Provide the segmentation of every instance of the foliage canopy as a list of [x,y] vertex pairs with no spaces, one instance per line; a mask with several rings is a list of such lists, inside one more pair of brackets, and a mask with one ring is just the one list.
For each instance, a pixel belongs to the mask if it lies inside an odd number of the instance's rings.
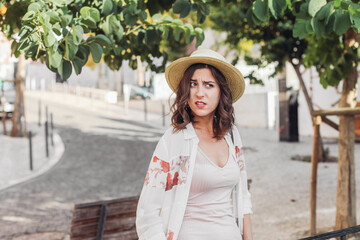
[[[63,78],[68,78],[74,69],[76,74],[80,74],[90,55],[94,62],[99,62],[103,56],[106,64],[113,70],[120,68],[123,60],[129,60],[129,64],[133,69],[137,68],[137,61],[136,56],[140,56],[142,61],[147,62],[152,70],[157,71],[163,70],[170,52],[190,44],[196,37],[196,45],[200,45],[204,38],[203,30],[197,26],[205,20],[205,16],[209,13],[209,9],[204,0],[189,1],[181,0],[156,0],[152,1],[134,0],[45,0],[39,1],[31,0],[13,1],[2,1],[0,7],[6,7],[6,12],[0,16],[0,28],[9,39],[13,38],[12,51],[16,57],[23,53],[25,57],[43,61],[51,71],[58,71]],[[178,13],[183,18],[187,16],[195,11],[197,15],[197,22],[171,17]]]
[[[214,24],[214,28],[219,31],[224,31],[228,34],[225,42],[232,48],[243,54],[248,63],[263,66],[273,62],[278,62],[276,72],[281,71],[286,60],[294,65],[303,64],[307,67],[315,66],[320,75],[321,83],[324,87],[337,85],[350,72],[358,65],[359,52],[360,8],[358,1],[342,0],[253,0],[235,0],[233,1],[223,1],[217,5],[210,17]],[[261,56],[255,59],[249,51],[244,51],[239,44],[244,40],[250,40],[260,45]],[[255,83],[261,83],[261,81],[250,74],[250,79]],[[345,40],[351,35],[351,44],[346,45]]]

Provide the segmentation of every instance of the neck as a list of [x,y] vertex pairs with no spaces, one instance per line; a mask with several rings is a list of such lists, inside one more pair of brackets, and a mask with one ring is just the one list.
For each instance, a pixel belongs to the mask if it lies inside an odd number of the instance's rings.
[[194,119],[196,123],[193,123],[194,128],[203,132],[207,132],[212,134],[213,132],[213,117],[208,117],[206,118],[196,118]]

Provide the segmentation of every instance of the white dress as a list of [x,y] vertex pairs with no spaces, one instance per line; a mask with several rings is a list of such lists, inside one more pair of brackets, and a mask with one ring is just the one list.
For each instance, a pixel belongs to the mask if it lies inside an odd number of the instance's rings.
[[198,148],[193,176],[189,195],[184,217],[177,240],[241,240],[242,238],[234,217],[232,213],[232,203],[231,194],[234,187],[239,181],[240,177],[240,172],[239,167],[230,154],[226,165],[222,168],[218,166],[207,157],[205,153]]

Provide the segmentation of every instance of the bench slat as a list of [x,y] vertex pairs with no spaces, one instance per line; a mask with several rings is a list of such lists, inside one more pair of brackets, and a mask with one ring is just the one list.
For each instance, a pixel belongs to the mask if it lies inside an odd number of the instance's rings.
[[[138,196],[128,198],[109,200],[111,201],[101,201],[90,203],[76,204],[74,208],[71,227],[70,236],[70,240],[93,240],[104,239],[108,240],[112,239],[121,240],[133,240],[138,239],[136,232],[136,227],[135,223],[136,217],[136,211],[138,200]],[[102,208],[104,212],[100,212]],[[101,221],[101,213],[103,218]]]

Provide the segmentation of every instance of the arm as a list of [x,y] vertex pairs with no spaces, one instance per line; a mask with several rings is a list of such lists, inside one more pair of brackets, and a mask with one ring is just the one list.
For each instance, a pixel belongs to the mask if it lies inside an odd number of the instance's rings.
[[252,234],[251,217],[251,215],[250,214],[246,214],[244,215],[243,226],[244,226],[243,231],[243,239],[246,240],[251,240],[253,239]]
[[253,240],[252,236],[251,217],[252,212],[251,195],[248,189],[247,179],[248,181],[247,175],[245,159],[244,153],[243,151],[241,138],[239,133],[236,127],[234,127],[234,131],[235,142],[238,146],[238,149],[236,151],[236,155],[240,169],[241,185],[242,193],[241,191],[242,203],[241,209],[242,207],[243,220],[242,229],[243,239],[246,240]]
[[156,148],[150,163],[145,179],[142,191],[139,200],[136,217],[136,228],[138,236],[140,240],[167,240],[163,229],[163,225],[161,215],[160,215],[165,195],[165,188],[167,172],[166,165],[169,163],[164,159],[168,159],[166,147],[163,138],[161,138]]

